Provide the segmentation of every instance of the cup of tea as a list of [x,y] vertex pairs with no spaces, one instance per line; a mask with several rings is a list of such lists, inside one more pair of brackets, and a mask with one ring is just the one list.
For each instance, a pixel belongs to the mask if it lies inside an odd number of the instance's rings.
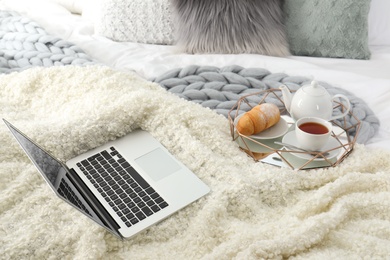
[[332,130],[332,124],[328,121],[324,119],[315,117],[304,117],[297,120],[296,124],[296,128],[295,130],[297,141],[300,147],[306,150],[313,151],[317,151],[324,147],[327,143],[330,137]]

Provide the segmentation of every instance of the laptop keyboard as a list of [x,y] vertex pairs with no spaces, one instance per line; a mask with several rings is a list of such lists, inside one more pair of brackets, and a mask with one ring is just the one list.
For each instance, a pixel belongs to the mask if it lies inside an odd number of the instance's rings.
[[57,190],[61,196],[65,198],[74,205],[78,207],[79,209],[83,211],[89,215],[91,215],[90,213],[84,205],[73,191],[72,189],[65,180],[66,179],[61,179],[60,185],[59,186]]
[[88,158],[77,164],[77,165],[96,188],[126,225],[129,227],[141,221],[168,206],[168,204],[138,173],[118,152],[113,146],[108,151],[104,151]]

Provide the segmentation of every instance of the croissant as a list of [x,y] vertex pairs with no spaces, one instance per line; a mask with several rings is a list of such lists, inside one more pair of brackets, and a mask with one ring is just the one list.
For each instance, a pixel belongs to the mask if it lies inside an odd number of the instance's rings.
[[259,133],[269,128],[279,122],[280,118],[280,113],[279,108],[275,105],[271,103],[264,103],[254,107],[249,111],[244,114],[239,120],[236,126],[238,132],[244,135],[251,135]]

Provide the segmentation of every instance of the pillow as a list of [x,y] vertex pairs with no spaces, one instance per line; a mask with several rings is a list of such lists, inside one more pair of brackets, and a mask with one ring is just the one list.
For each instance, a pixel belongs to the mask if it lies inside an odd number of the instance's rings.
[[289,45],[291,53],[295,55],[325,57],[339,58],[366,59],[370,59],[370,52],[368,46],[368,14],[371,0],[286,0],[284,6],[284,10],[286,17],[286,25]]
[[84,0],[84,3],[82,9],[82,17],[94,23],[95,24],[98,19],[99,15],[99,11],[100,11],[103,0]]
[[45,1],[53,3],[56,3],[64,7],[71,12],[77,14],[81,14],[82,12],[83,6],[85,2],[85,0],[45,0]]
[[368,19],[368,23],[369,29],[368,28],[369,41],[369,45],[390,45],[390,17],[389,13],[390,9],[390,1],[378,0],[372,0],[371,3]]
[[102,0],[98,11],[96,17],[94,17],[95,23],[95,31],[96,33],[116,41],[127,42],[134,42],[154,44],[172,44],[174,41],[172,17],[169,0]]
[[175,19],[177,46],[187,53],[223,53],[228,54],[249,53],[253,53],[276,56],[284,56],[289,55],[287,40],[283,23],[283,13],[281,0],[268,0],[264,1],[244,0],[171,0]]

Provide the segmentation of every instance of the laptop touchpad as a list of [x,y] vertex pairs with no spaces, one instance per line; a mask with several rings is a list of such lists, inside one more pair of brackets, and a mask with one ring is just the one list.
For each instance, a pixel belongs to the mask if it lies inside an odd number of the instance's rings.
[[154,181],[158,181],[166,177],[175,172],[181,168],[179,164],[164,151],[160,147],[134,160]]

